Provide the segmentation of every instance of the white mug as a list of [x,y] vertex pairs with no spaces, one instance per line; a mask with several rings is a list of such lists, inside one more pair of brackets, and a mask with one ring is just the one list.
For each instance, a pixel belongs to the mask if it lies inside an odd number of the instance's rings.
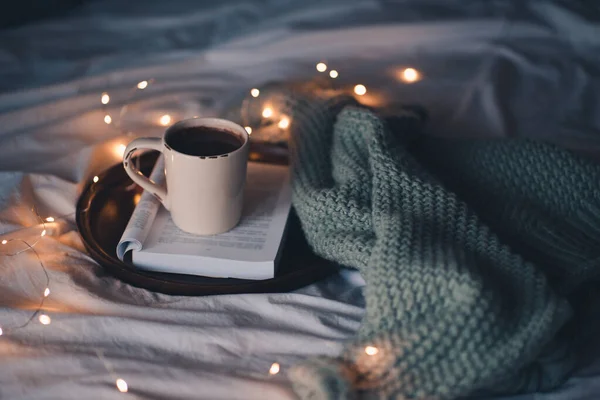
[[[126,172],[134,182],[157,197],[171,214],[173,222],[182,230],[193,234],[210,235],[226,232],[236,226],[241,216],[249,147],[249,136],[244,128],[230,121],[216,118],[194,118],[178,122],[168,128],[162,138],[139,138],[134,140],[126,147],[123,158],[123,164]],[[174,148],[172,142],[181,137],[181,131],[190,128],[209,128],[223,135],[233,134],[241,145],[230,153],[203,156],[186,154],[186,148]],[[166,190],[152,182],[139,171],[131,160],[133,153],[139,149],[153,149],[162,152],[165,160]],[[193,135],[203,135],[201,131]]]

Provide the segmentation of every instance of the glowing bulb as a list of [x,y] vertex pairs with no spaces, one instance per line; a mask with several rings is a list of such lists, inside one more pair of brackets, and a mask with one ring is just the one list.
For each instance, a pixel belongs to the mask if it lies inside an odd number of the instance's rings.
[[110,100],[110,97],[106,92],[102,94],[101,99],[102,104],[106,105],[107,104],[108,104]]
[[285,129],[289,127],[290,123],[290,121],[288,117],[284,117],[279,121],[278,126],[281,129]]
[[41,235],[42,237],[46,235],[46,230],[44,229],[41,233]]
[[107,114],[106,116],[105,114],[104,121],[106,124],[110,124],[112,121],[112,120],[111,116]]
[[271,375],[275,375],[275,374],[279,373],[280,369],[280,365],[277,363],[273,363],[270,368],[269,371],[269,372]]
[[114,150],[116,155],[121,158],[122,158],[126,148],[126,145],[124,144],[119,144],[117,145],[116,145]]
[[256,88],[252,88],[250,92],[252,97],[258,97],[260,93],[259,89]]
[[137,84],[137,88],[142,90],[146,88],[148,86],[148,82],[145,80],[143,81],[142,81]]
[[377,347],[371,346],[366,346],[365,349],[365,353],[370,356],[372,356],[378,354],[379,351]]
[[2,242],[2,246],[3,245],[7,244],[9,242],[6,240],[2,240],[1,244]]
[[273,110],[269,107],[267,107],[263,109],[262,113],[262,117],[267,118],[271,117],[273,114]]
[[56,220],[52,217],[47,217],[46,220],[48,222],[53,222]]
[[325,63],[321,62],[316,65],[317,72],[325,72],[327,69],[327,65]]
[[128,386],[125,380],[124,380],[120,378],[116,380],[116,386],[118,390],[122,393],[124,393],[128,392]]
[[159,121],[161,125],[165,126],[169,125],[171,121],[171,116],[168,114],[164,114],[166,115],[161,116]]
[[134,196],[133,200],[135,205],[137,205],[139,202],[141,198],[141,194],[140,193],[136,193]]
[[354,87],[354,93],[360,96],[366,94],[367,90],[365,86],[361,84],[359,84]]
[[252,128],[249,126],[248,126],[244,127],[244,128],[250,136],[251,132],[252,134]]
[[1,327],[0,329],[0,336],[4,335],[3,334],[3,331]]
[[340,75],[338,74],[337,70],[331,70],[329,74],[331,78],[335,79],[336,78]]
[[99,181],[99,177],[98,176],[94,176],[93,178],[93,182],[96,183]]
[[407,68],[402,71],[401,78],[404,82],[411,83],[415,82],[420,79],[420,75],[418,71],[416,69],[412,68]]
[[48,288],[47,287],[44,291],[44,297],[48,297],[50,293],[50,289]]
[[48,325],[51,323],[51,319],[48,315],[42,314],[39,317],[39,319],[40,323],[44,325]]

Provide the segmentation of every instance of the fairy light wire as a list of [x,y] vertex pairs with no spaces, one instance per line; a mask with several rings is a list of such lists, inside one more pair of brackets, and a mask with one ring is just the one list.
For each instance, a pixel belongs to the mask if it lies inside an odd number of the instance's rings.
[[[45,326],[49,326],[52,322],[52,318],[43,311],[46,300],[51,295],[50,284],[50,276],[35,246],[39,242],[39,238],[33,245],[23,239],[18,238],[2,239],[0,250],[11,242],[19,242],[25,245],[25,249],[14,252],[4,252],[0,253],[1,256],[10,257],[14,257],[26,251],[31,251],[35,256],[42,270],[45,280],[44,285],[45,289],[41,293],[40,299],[36,309],[29,317],[29,318],[19,325],[13,326],[0,325],[0,339],[4,336],[9,335],[15,331],[28,327],[35,319],[39,320],[39,323]],[[116,389],[122,393],[127,393],[129,390],[127,382],[121,378],[116,376],[110,364],[98,350],[97,352],[98,356],[115,380]],[[53,222],[75,214],[76,213],[67,214],[60,217],[47,217],[45,220],[40,217],[36,207],[32,208],[40,222],[43,229],[42,233],[47,232],[47,227],[44,221]],[[29,229],[32,227],[25,227],[24,229]],[[10,233],[18,232],[19,230]],[[39,235],[40,238],[44,235]]]
[[[1,233],[0,237],[7,235],[13,235],[17,233],[33,229],[37,227],[41,228],[41,232],[40,235],[36,235],[36,240],[32,243],[27,242],[28,246],[34,247],[39,242],[42,237],[49,235],[49,227],[46,223],[54,223],[62,220],[66,220],[70,217],[74,216],[77,212],[73,212],[55,217],[42,218],[38,212],[36,206],[31,208],[39,222],[38,224],[28,226],[24,226],[9,232]],[[29,250],[29,248],[22,249],[13,253],[3,251],[8,243],[23,239],[12,238],[8,239],[3,239],[0,243],[0,256],[16,256],[24,252]],[[93,181],[97,183],[97,180]]]
[[[37,308],[25,322],[20,325],[9,327],[3,325],[1,328],[3,332],[3,336],[14,331],[20,329],[27,327],[41,312],[44,306],[44,304],[48,296],[44,295],[46,290],[43,292]],[[50,277],[48,272],[42,261],[40,256],[36,249],[26,241],[22,239],[10,239],[6,242],[21,242],[28,248],[24,249],[28,251],[30,250],[34,253],[39,263],[44,274],[45,280],[45,288],[49,290],[50,282]],[[22,253],[24,251],[20,251],[13,254],[7,256],[14,256]]]
[[132,133],[122,128],[123,127],[121,123],[124,119],[124,117],[128,110],[128,107],[140,92],[142,92],[154,83],[154,78],[140,81],[130,88],[118,112],[111,112],[110,105],[112,102],[108,86],[101,95],[101,108],[105,125],[109,125],[118,130],[123,135],[129,135]]
[[[291,119],[282,113],[286,111],[273,106],[275,103],[268,93],[265,96],[264,87],[260,89],[256,88],[248,89],[247,95],[243,97],[241,102],[240,113],[241,124],[246,130],[250,134],[257,132],[260,138],[260,129],[268,126],[275,125],[282,132],[287,130],[291,123]],[[366,95],[368,91],[365,85],[359,83],[350,88],[335,88],[325,81],[317,80],[322,84],[312,88],[316,90],[324,90],[321,94],[327,96],[329,91],[333,90],[339,94],[345,93],[354,96],[358,101],[358,98]],[[331,78],[330,83],[340,77],[338,69],[330,69],[326,63],[321,61],[316,64],[316,70],[320,74],[330,71],[326,74]],[[418,78],[414,80],[420,79],[420,72],[413,68],[407,70]],[[294,86],[287,89],[294,89]]]
[[[36,245],[43,236],[45,236],[47,229],[46,223],[45,222],[38,212],[36,207],[32,207],[31,209],[35,214],[39,222],[38,224],[30,226],[23,227],[10,232],[4,233],[0,235],[3,236],[9,234],[13,234],[24,230],[28,230],[41,224],[42,232],[43,234],[38,236],[33,244],[25,243],[29,246],[32,247]],[[0,245],[0,256],[16,256],[30,249],[26,248],[13,253],[4,252],[2,248],[8,244],[8,243],[19,240],[24,241],[20,239],[12,239],[3,239]]]
[[[49,227],[45,222],[55,222],[60,220],[64,220],[76,214],[71,213],[55,217],[48,217],[45,219],[41,217],[35,206],[30,208],[40,222],[35,225],[23,227],[5,234],[11,235],[37,227],[42,228],[42,233],[38,235],[36,240],[32,243],[21,238],[13,238],[3,239],[0,243],[0,257],[15,257],[25,252],[29,251],[33,252],[39,264],[44,275],[44,289],[41,293],[40,301],[37,307],[25,322],[19,325],[13,326],[6,326],[0,323],[0,329],[2,329],[2,336],[26,327],[38,317],[46,316],[41,323],[46,325],[51,322],[51,318],[42,312],[46,299],[51,295],[50,282],[50,276],[38,252],[35,247],[43,237],[48,235]],[[10,247],[10,243],[22,243],[25,248],[12,252],[4,250]]]
[[97,348],[93,348],[96,354],[109,374],[114,379],[117,389],[122,393],[128,392],[129,388],[127,382],[116,374],[114,369],[112,365],[104,356],[103,352]]

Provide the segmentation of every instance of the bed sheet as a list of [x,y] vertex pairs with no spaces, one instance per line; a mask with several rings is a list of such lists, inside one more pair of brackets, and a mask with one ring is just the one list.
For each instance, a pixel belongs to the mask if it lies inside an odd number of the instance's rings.
[[[52,319],[48,326],[35,319],[19,330],[10,329],[26,322],[43,295],[46,280],[33,251],[1,259],[0,270],[0,374],[0,399],[122,398],[114,382],[120,378],[128,382],[128,397],[144,399],[294,399],[284,371],[302,358],[318,354],[335,355],[359,327],[364,305],[361,276],[349,270],[293,293],[184,298],[153,293],[121,283],[108,275],[87,255],[74,226],[75,201],[83,186],[101,171],[119,161],[122,145],[132,138],[125,133],[147,136],[161,134],[160,116],[168,112],[174,119],[197,115],[222,115],[249,89],[274,81],[314,79],[316,62],[323,60],[340,72],[335,85],[365,84],[376,103],[418,103],[427,107],[431,118],[427,130],[438,135],[527,136],[550,139],[595,156],[600,155],[600,10],[585,2],[537,1],[483,1],[267,0],[230,1],[225,3],[184,0],[133,2],[109,0],[88,3],[68,16],[2,32],[0,39],[0,227],[3,237],[38,237],[41,229],[31,208],[34,204],[42,217],[55,216],[57,220],[47,225],[48,233],[34,246],[49,273],[50,294],[42,311]],[[504,400],[595,400],[600,392],[600,361],[577,372],[559,391],[508,397]],[[423,73],[422,81],[405,85],[397,76],[408,65]],[[104,124],[104,114],[122,111],[126,104],[128,110],[122,124]],[[132,97],[131,88],[144,79],[152,85]],[[111,102],[104,108],[100,102],[102,92],[110,93]],[[268,371],[274,362],[280,363],[281,373],[271,376]]]

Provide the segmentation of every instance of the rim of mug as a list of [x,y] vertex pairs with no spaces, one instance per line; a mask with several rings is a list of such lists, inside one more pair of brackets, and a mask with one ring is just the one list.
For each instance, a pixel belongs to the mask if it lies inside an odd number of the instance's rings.
[[[206,159],[214,159],[229,156],[241,151],[249,144],[249,134],[242,126],[232,121],[226,119],[214,117],[201,117],[199,118],[189,118],[178,121],[169,127],[162,136],[162,140],[165,146],[170,150],[186,157]],[[189,128],[192,127],[205,127],[231,131],[238,136],[242,138],[244,142],[240,147],[233,151],[223,154],[215,156],[198,156],[186,154],[175,149],[168,143],[167,139],[169,134],[180,129]]]

